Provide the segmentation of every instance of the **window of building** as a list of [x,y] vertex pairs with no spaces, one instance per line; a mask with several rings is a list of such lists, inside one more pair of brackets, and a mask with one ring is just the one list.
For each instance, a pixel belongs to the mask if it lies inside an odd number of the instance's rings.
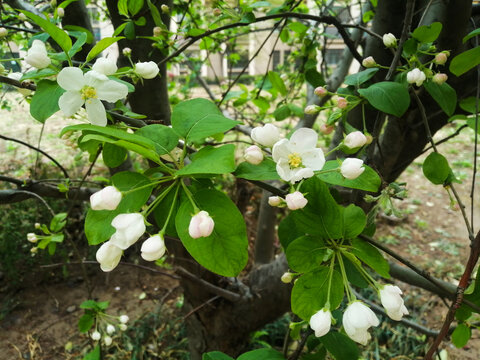
[[326,49],[325,54],[325,61],[328,66],[336,66],[340,61],[342,57],[343,51],[343,49]]

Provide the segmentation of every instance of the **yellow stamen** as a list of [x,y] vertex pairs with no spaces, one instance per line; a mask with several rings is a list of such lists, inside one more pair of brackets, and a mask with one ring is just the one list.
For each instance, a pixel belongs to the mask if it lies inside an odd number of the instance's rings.
[[80,92],[83,100],[91,99],[95,99],[97,98],[97,94],[96,89],[90,86],[86,86],[82,88]]
[[296,168],[302,165],[302,159],[298,153],[292,153],[288,155],[288,162],[291,168]]

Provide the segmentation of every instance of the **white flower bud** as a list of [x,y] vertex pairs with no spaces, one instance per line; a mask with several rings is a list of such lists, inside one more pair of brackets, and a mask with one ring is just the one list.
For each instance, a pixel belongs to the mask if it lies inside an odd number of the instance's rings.
[[372,310],[361,302],[355,301],[346,308],[343,317],[343,326],[348,336],[353,340],[365,346],[372,336],[368,333],[368,329],[372,326],[378,326],[380,322]]
[[402,319],[403,315],[408,315],[409,313],[407,309],[401,296],[402,292],[398,286],[390,285],[385,285],[380,291],[380,297],[382,305],[385,309],[389,317],[394,320],[399,321]]
[[213,230],[214,226],[214,220],[209,216],[208,212],[202,210],[198,213],[192,217],[189,226],[189,236],[195,239],[202,237],[206,237],[210,236]]
[[363,162],[361,159],[355,158],[348,158],[343,161],[343,162],[340,169],[342,175],[346,178],[350,180],[352,180],[356,178],[361,175],[364,171],[365,169],[363,166]]
[[22,13],[18,13],[18,15],[17,15],[19,20],[23,21],[27,21],[28,19],[26,15]]
[[103,339],[104,343],[106,346],[110,346],[111,345],[113,340],[112,339],[111,337],[107,335],[107,337],[106,335]]
[[48,56],[45,44],[40,40],[37,39],[32,42],[32,46],[27,52],[27,54],[24,59],[28,64],[38,69],[42,69],[47,67],[51,64],[51,60]]
[[136,74],[142,78],[147,79],[152,79],[157,76],[159,72],[159,68],[157,64],[152,61],[148,61],[150,62],[140,62],[135,64],[135,66],[134,70]]
[[164,4],[163,5],[162,3],[161,8],[162,13],[167,14],[168,14],[170,10],[168,6]]
[[421,86],[426,79],[426,76],[424,72],[417,68],[415,68],[407,73],[407,82],[413,84],[411,83],[415,83],[417,86]]
[[270,124],[266,124],[266,125],[254,128],[251,132],[251,136],[252,140],[258,143],[263,146],[268,147],[272,147],[280,138],[279,129],[274,125]]
[[330,311],[324,308],[319,311],[313,315],[310,319],[309,324],[311,329],[315,331],[315,337],[321,337],[325,335],[330,331],[331,325],[331,320],[332,316]]
[[2,37],[6,37],[8,34],[8,30],[6,28],[2,27],[0,27],[0,38]]
[[321,108],[319,106],[315,105],[309,105],[305,107],[304,112],[306,114],[310,115],[314,115],[320,112]]
[[249,147],[245,150],[244,156],[245,160],[251,164],[256,165],[260,164],[263,160],[264,156],[262,151],[258,146],[254,145]]
[[290,210],[295,210],[304,208],[307,205],[308,201],[301,192],[297,191],[294,192],[287,195],[286,195],[285,199],[287,206]]
[[129,319],[128,315],[124,315],[126,314],[122,315],[119,317],[119,321],[123,324],[126,324],[129,320]]
[[40,229],[41,225],[40,223],[35,223],[34,225],[35,229]]
[[91,338],[95,341],[99,341],[101,339],[101,335],[100,332],[96,331],[95,331],[91,334]]
[[120,202],[122,198],[122,194],[116,187],[112,186],[108,186],[103,189],[95,193],[90,196],[90,201],[92,210],[115,210]]
[[154,37],[158,37],[162,35],[163,31],[164,30],[160,27],[157,26],[153,28],[153,33]]
[[115,331],[116,330],[114,325],[110,324],[108,324],[106,328],[106,332],[110,335],[114,333]]
[[442,73],[438,73],[434,75],[432,79],[433,82],[439,85],[442,85],[448,78],[448,76],[446,74]]
[[111,241],[107,241],[100,246],[96,253],[96,259],[100,264],[102,271],[107,272],[111,271],[117,266],[120,261],[123,251],[118,246],[114,245]]
[[28,233],[27,236],[27,240],[32,243],[36,243],[38,240],[37,236],[35,235],[37,234],[32,233]]
[[144,241],[141,247],[141,255],[144,260],[149,261],[155,261],[161,258],[165,253],[166,249],[163,237],[159,234],[157,234]]
[[397,40],[395,36],[391,33],[388,33],[383,35],[383,41],[384,45],[388,48],[395,47],[397,46]]
[[361,132],[359,131],[355,131],[350,133],[345,137],[344,141],[344,145],[351,149],[354,149],[365,145],[367,141],[367,140],[366,136]]
[[115,61],[109,58],[102,57],[97,59],[92,67],[92,70],[105,75],[110,75],[114,74],[117,70],[118,69]]
[[372,56],[366,57],[368,58],[363,59],[362,64],[365,68],[371,68],[376,66],[376,62]]
[[110,242],[118,247],[123,250],[127,249],[128,247],[132,245],[142,236],[146,229],[145,223],[142,214],[138,213],[130,213],[126,214],[120,214],[115,217],[112,221],[111,225],[117,230],[111,237]]
[[288,272],[285,272],[281,277],[281,281],[284,283],[291,283],[294,277],[292,273]]
[[129,57],[131,55],[132,51],[130,48],[126,47],[127,48],[123,48],[122,52],[124,56]]
[[437,65],[443,65],[447,62],[448,54],[449,53],[443,52],[436,54],[434,61]]
[[282,202],[282,198],[278,196],[270,196],[268,200],[268,204],[271,206],[275,207],[279,206]]
[[32,247],[30,250],[30,251],[32,254],[32,256],[38,252],[38,248],[36,247]]
[[63,8],[59,7],[58,9],[57,7],[57,15],[59,18],[63,18],[65,14],[65,10]]
[[345,98],[341,97],[338,97],[337,102],[337,106],[339,109],[343,109],[347,108],[348,104],[348,102]]
[[120,323],[119,328],[121,331],[126,331],[127,329],[127,325],[123,324],[121,324]]
[[322,97],[326,96],[328,92],[325,87],[316,87],[314,90],[314,94],[318,96],[318,97]]

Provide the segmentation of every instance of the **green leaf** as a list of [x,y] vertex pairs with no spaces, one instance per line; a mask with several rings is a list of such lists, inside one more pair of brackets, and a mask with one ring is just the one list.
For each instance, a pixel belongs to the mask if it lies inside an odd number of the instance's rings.
[[283,105],[277,108],[276,108],[273,114],[275,118],[276,121],[280,121],[285,119],[290,116],[291,112],[291,111],[288,105]]
[[311,68],[305,71],[305,79],[311,86],[315,88],[320,86],[324,86],[326,84],[323,75],[320,73],[314,68]]
[[[372,169],[366,165],[364,165],[365,170],[360,176],[355,179],[351,180],[347,179],[342,176],[340,172],[330,172],[322,174],[317,175],[318,178],[325,182],[330,184],[335,185],[367,191],[374,192],[378,191],[381,184],[381,180],[378,174]],[[340,166],[336,160],[330,160],[332,161],[327,161],[322,170],[327,170],[337,168]]]
[[105,143],[103,147],[102,153],[102,157],[104,162],[108,167],[113,168],[120,166],[125,160],[127,156],[127,151],[123,148],[110,143]]
[[173,129],[188,142],[200,142],[207,137],[215,134],[222,133],[233,128],[239,122],[224,117],[215,104],[208,100],[202,98],[198,98],[181,102],[174,107],[171,121]]
[[256,165],[251,164],[247,162],[240,163],[234,173],[236,177],[245,179],[250,180],[258,180],[262,181],[267,180],[276,180],[280,178],[276,170],[276,166],[275,162],[270,159],[266,158],[260,164]]
[[300,22],[292,22],[287,25],[289,29],[300,35],[304,34],[308,29],[308,27],[304,24]]
[[167,154],[177,146],[179,138],[173,129],[167,126],[159,124],[151,124],[143,127],[137,130],[135,134],[146,138],[151,140],[155,145],[156,152],[160,155]]
[[[460,108],[461,108],[467,112],[474,114],[477,112],[476,107],[477,100],[476,97],[472,96],[471,96],[461,100],[459,103]],[[480,106],[479,104],[479,108],[480,110]]]
[[176,174],[182,176],[196,174],[223,174],[233,172],[235,169],[234,153],[235,147],[232,143],[218,147],[206,146],[196,153],[194,155],[190,164],[179,170]]
[[49,227],[51,232],[58,232],[63,229],[64,225],[65,227],[66,221],[67,213],[57,213],[52,219]]
[[337,360],[355,360],[360,357],[360,353],[356,344],[347,336],[341,333],[331,331],[324,336],[319,338],[320,341],[334,358]]
[[131,15],[134,16],[141,10],[144,4],[144,0],[128,0],[128,9]]
[[232,201],[223,193],[219,191],[210,189],[203,189],[194,194],[194,200],[199,208],[208,212],[213,219],[215,224],[212,234],[207,237],[203,237],[196,239],[191,238],[188,231],[188,228],[194,212],[191,202],[187,200],[182,203],[177,213],[175,222],[177,232],[183,244],[192,257],[201,265],[207,269],[217,274],[228,277],[237,276],[246,265],[248,258],[248,243],[245,223],[242,215]]
[[364,227],[365,228],[367,220],[366,216],[364,212],[360,207],[351,204],[343,209],[344,229],[343,239],[349,239],[354,238],[363,232]]
[[442,24],[439,22],[434,22],[433,24],[421,26],[417,28],[413,31],[412,36],[414,38],[420,42],[425,43],[430,43],[436,40],[440,34],[442,29]]
[[390,278],[389,269],[389,265],[388,263],[378,250],[377,248],[363,240],[356,238],[351,241],[353,254],[357,256],[361,260],[373,269],[384,278]]
[[297,229],[304,231],[304,233],[320,237],[326,239],[338,239],[342,237],[343,233],[343,219],[341,216],[340,208],[331,195],[327,186],[317,178],[313,177],[305,181],[302,186],[302,192],[305,192],[308,203],[303,209],[293,211],[291,216],[296,223]]
[[327,299],[330,303],[330,309],[332,310],[338,307],[343,299],[344,291],[342,276],[335,270],[333,270],[332,281],[330,291],[330,300],[327,297],[329,282],[329,268],[325,267],[320,267],[319,269],[305,274],[296,280],[291,295],[291,301],[292,311],[301,318],[308,321],[310,317],[326,305]]
[[128,13],[128,0],[119,0],[117,5],[119,13],[127,17],[129,16]]
[[281,95],[286,96],[287,94],[287,90],[285,85],[283,81],[278,73],[273,71],[269,71],[268,74],[268,78],[275,89],[280,92]]
[[125,37],[129,40],[134,40],[136,36],[135,29],[135,25],[134,21],[128,21],[124,29],[124,33]]
[[306,235],[295,240],[289,244],[286,253],[288,264],[291,269],[297,272],[305,273],[314,270],[319,267],[322,263],[327,251],[325,244],[322,239]]
[[457,102],[457,97],[456,92],[449,84],[445,83],[439,85],[432,81],[428,81],[423,84],[427,91],[434,99],[445,113],[449,116],[453,115],[455,111]]
[[268,348],[262,348],[264,349],[259,349],[251,351],[248,352],[241,355],[236,359],[238,360],[285,360],[285,358],[282,353],[274,349]]
[[359,89],[358,92],[367,99],[370,104],[375,108],[383,112],[400,117],[403,115],[410,105],[410,97],[407,88],[401,84],[394,82],[378,82],[364,89]]
[[62,30],[52,23],[45,19],[39,16],[27,11],[23,10],[18,10],[32,20],[35,23],[40,26],[43,30],[49,34],[52,38],[62,49],[66,54],[72,47],[72,42],[70,38],[66,32]]
[[[104,210],[95,211],[90,208],[87,213],[85,221],[85,234],[90,245],[97,245],[109,239],[116,230],[111,225],[113,218],[119,214],[124,213],[130,213],[137,212],[146,202],[150,196],[153,186],[141,189],[124,195],[120,203],[116,209],[112,211]],[[151,182],[148,178],[138,173],[125,171],[117,173],[111,177],[113,185],[118,189],[123,192],[144,186]]]
[[204,353],[202,356],[202,360],[234,360],[234,359],[227,355],[221,352],[217,351],[212,351],[214,352]]
[[480,64],[480,46],[470,49],[454,57],[450,63],[449,69],[454,75],[459,76],[465,73]]
[[[44,68],[46,69],[36,70],[30,71],[22,75],[22,76],[19,81],[24,81],[24,80],[40,78],[47,77],[52,75],[56,75],[58,71],[48,68]],[[38,89],[38,83],[37,85],[37,91]]]
[[150,10],[150,12],[156,26],[162,26],[163,24],[158,8],[150,1],[152,0],[147,0],[147,4]]
[[88,62],[93,59],[104,50],[113,44],[124,38],[125,37],[119,36],[121,37],[110,37],[104,38],[97,42],[87,55],[86,60]]
[[476,36],[480,35],[480,28],[478,28],[472,31],[464,37],[462,41],[464,42],[462,43],[464,43],[470,39]]
[[257,98],[252,100],[252,103],[260,109],[261,113],[263,113],[267,112],[270,107],[270,103],[266,100],[263,98]]
[[[83,27],[75,25],[66,25],[62,27],[64,30],[71,31],[81,32],[85,33],[87,37],[86,39],[86,43],[91,44],[94,39],[94,37],[92,33],[87,29]],[[60,4],[61,5],[64,3]]]
[[84,356],[83,360],[101,360],[101,355],[100,346],[98,343],[95,348]]
[[358,87],[372,78],[379,70],[378,68],[371,68],[364,70],[355,74],[348,75],[345,79],[344,83],[348,85],[350,85]]
[[85,314],[79,319],[78,324],[78,328],[81,333],[85,333],[89,331],[92,327],[94,324],[94,318],[92,315],[88,314]]
[[278,234],[280,242],[284,249],[287,249],[292,242],[296,239],[305,234],[305,232],[297,228],[297,225],[293,217],[293,213],[288,214],[280,223],[278,229]]
[[58,85],[56,81],[46,80],[40,80],[37,85],[37,88],[31,102],[30,107],[30,114],[37,120],[42,123],[43,123],[51,116],[59,110],[58,101],[60,97],[65,91]]
[[451,172],[451,169],[446,158],[442,155],[433,151],[425,160],[422,167],[425,177],[432,183],[437,185],[444,184]]
[[458,348],[461,348],[465,346],[468,342],[468,341],[471,337],[471,329],[466,324],[462,323],[455,328],[455,329],[451,336],[452,343]]

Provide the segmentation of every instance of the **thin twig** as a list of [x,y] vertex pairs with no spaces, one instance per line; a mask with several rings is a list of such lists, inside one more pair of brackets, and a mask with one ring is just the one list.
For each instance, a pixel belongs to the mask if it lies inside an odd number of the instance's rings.
[[53,218],[55,216],[55,212],[53,210],[43,198],[39,195],[33,192],[32,192],[25,190],[18,189],[16,192],[24,193],[32,196],[40,200],[42,203],[49,211]]
[[184,321],[190,316],[192,315],[199,310],[210,303],[220,298],[220,296],[218,295],[216,295],[193,309],[186,314],[183,318]]

